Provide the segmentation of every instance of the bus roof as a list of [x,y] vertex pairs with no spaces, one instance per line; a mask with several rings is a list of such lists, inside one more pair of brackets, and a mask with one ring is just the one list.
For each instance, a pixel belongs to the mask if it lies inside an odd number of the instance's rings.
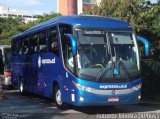
[[129,25],[128,23],[121,20],[108,17],[96,16],[87,16],[83,15],[85,16],[79,15],[74,15],[72,16],[61,16],[54,18],[51,19],[47,21],[37,25],[27,30],[19,35],[16,36],[12,39],[17,39],[17,38],[26,36],[35,32],[41,31],[42,30],[48,27],[55,26],[53,25],[60,24],[67,24],[73,26],[80,25],[82,27],[86,27],[103,28],[113,28],[113,29],[117,28],[121,29],[120,28],[126,29],[124,28],[129,28],[131,29],[130,23]]

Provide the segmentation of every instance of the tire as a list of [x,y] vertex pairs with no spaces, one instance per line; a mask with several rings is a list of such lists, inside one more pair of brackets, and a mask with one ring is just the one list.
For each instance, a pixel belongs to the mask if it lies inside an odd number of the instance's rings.
[[58,109],[64,109],[62,110],[66,109],[66,105],[62,102],[61,96],[61,92],[59,86],[57,84],[54,89],[54,100],[55,104]]

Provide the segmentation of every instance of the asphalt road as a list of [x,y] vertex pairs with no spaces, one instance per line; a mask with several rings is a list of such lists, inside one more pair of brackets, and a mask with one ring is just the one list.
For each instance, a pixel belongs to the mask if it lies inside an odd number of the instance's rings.
[[79,108],[70,106],[67,110],[61,110],[57,109],[52,101],[48,99],[41,97],[33,95],[22,95],[16,90],[7,90],[9,91],[5,91],[5,95],[8,99],[4,101],[0,102],[0,119],[50,119],[95,119],[93,118],[102,119],[113,119],[117,118],[122,119],[133,119],[137,118],[142,119],[155,119],[160,118],[160,107],[156,106],[157,107],[152,106],[139,104],[140,105],[126,105],[110,107],[104,106],[106,107],[83,107]]

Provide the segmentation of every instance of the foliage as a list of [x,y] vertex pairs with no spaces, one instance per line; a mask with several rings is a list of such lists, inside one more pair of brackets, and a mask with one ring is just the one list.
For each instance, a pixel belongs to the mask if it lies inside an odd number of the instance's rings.
[[159,97],[160,89],[159,85],[160,81],[160,78],[159,80],[160,74],[160,62],[156,62],[151,60],[143,60],[142,62],[141,60],[141,65],[142,69],[141,67],[142,77],[142,85],[143,83],[142,90],[142,96],[144,100],[149,100],[147,99],[154,100],[160,100],[160,95]]
[[16,35],[19,34],[24,31],[38,24],[54,17],[58,16],[58,14],[54,13],[50,13],[52,14],[45,14],[41,16],[37,16],[37,20],[35,21],[30,22],[26,23],[25,24],[24,19],[20,18],[22,17],[14,18],[9,17],[7,18],[0,18],[0,45],[10,44],[11,38]]
[[10,17],[8,18],[0,18],[0,42],[1,40],[0,44],[9,44],[11,37],[16,34],[20,33],[23,29],[23,20],[20,18],[16,18],[14,19]]
[[[146,38],[149,39],[149,40],[151,44],[151,58],[153,58],[160,59],[160,5],[159,3],[153,4],[152,5],[149,1],[141,0],[102,0],[99,6],[96,5],[92,6],[90,10],[85,11],[85,14],[98,15],[104,16],[117,18],[125,21],[130,23],[137,33],[137,34]],[[142,56],[144,56],[144,52],[141,52]],[[141,44],[141,48],[139,49],[144,49]]]

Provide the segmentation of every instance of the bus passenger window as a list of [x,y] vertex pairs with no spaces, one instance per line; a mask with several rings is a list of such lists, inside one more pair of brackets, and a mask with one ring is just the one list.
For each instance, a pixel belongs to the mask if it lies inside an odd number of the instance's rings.
[[22,55],[24,52],[24,42],[20,43],[19,44],[19,48],[20,46],[19,53],[17,54]]
[[46,32],[41,32],[39,35],[39,46],[40,52],[46,52]]
[[33,35],[35,36],[31,37],[30,42],[30,53],[33,53],[31,54],[36,53],[38,52],[38,36],[37,35]]
[[63,54],[64,62],[67,68],[73,73],[74,71],[74,64],[72,51],[71,44],[67,39],[66,37],[62,37],[62,46]]
[[19,42],[13,42],[13,46],[12,47],[13,51],[13,55],[18,55],[19,51]]
[[69,25],[63,24],[59,26],[61,36],[63,36],[65,34],[72,34],[72,27]]
[[59,56],[58,42],[58,40],[56,28],[52,29],[50,32],[49,43],[50,51],[56,55]]

